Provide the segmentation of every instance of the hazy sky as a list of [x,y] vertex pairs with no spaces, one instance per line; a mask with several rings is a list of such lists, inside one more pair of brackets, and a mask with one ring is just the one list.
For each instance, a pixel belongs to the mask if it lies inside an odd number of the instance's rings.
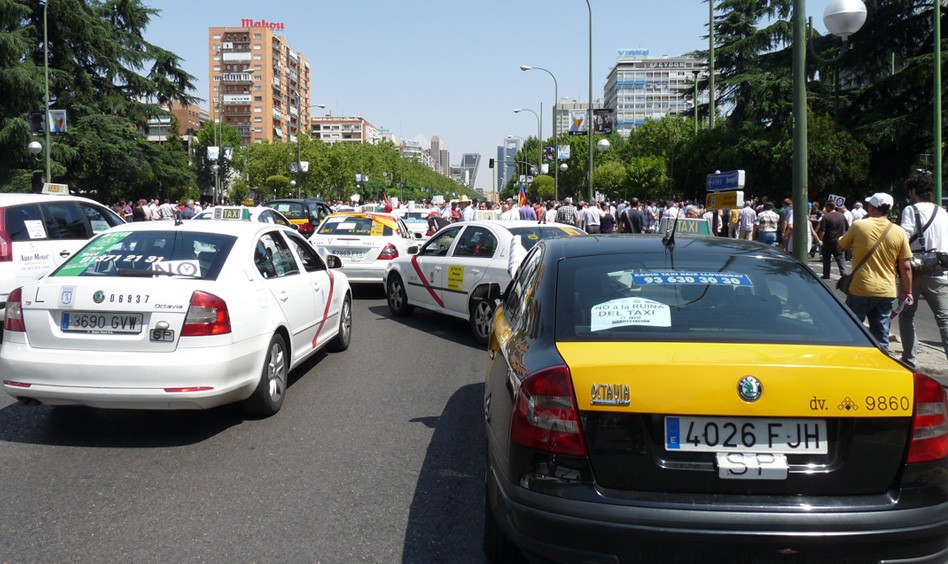
[[[487,164],[506,135],[536,136],[537,120],[530,112],[512,113],[515,107],[527,107],[539,112],[542,101],[544,138],[552,133],[553,80],[544,71],[520,71],[520,65],[542,66],[556,75],[560,97],[588,100],[588,9],[584,0],[336,0],[332,1],[250,0],[145,0],[147,4],[161,11],[144,32],[147,40],[181,56],[184,68],[195,77],[195,96],[209,98],[207,28],[217,26],[239,27],[243,17],[285,23],[284,35],[292,47],[304,54],[312,67],[312,103],[325,104],[332,115],[364,117],[375,126],[387,128],[400,138],[420,140],[426,149],[431,136],[439,136],[457,165],[463,152],[476,152],[483,156],[475,187],[491,189],[491,177]],[[707,48],[708,3],[702,0],[591,0],[593,21],[593,98],[602,98],[606,78],[621,49],[648,49],[651,56],[676,55]],[[822,12],[828,0],[810,0],[807,11],[822,32]]]

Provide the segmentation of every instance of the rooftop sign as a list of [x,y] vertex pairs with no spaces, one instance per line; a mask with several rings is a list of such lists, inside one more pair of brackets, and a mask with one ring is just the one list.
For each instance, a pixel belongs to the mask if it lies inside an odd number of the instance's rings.
[[271,22],[264,19],[256,21],[251,18],[242,18],[241,23],[241,27],[247,28],[258,27],[263,27],[272,30],[284,30],[284,22]]
[[640,56],[645,57],[649,56],[649,49],[624,49],[618,51],[619,58],[635,57]]

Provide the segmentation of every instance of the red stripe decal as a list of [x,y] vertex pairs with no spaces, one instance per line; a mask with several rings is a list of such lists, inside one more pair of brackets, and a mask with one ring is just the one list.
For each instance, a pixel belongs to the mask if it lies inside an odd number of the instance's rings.
[[328,318],[328,316],[332,298],[334,285],[334,273],[330,270],[326,270],[329,276],[330,282],[329,294],[328,297],[322,320],[317,328],[316,332],[312,341],[312,346],[314,349],[317,345],[317,340]]
[[440,307],[444,308],[443,301],[438,296],[431,286],[429,282],[424,275],[417,263],[417,256],[413,255],[411,259],[411,263],[416,273],[419,277],[423,285],[431,296]]

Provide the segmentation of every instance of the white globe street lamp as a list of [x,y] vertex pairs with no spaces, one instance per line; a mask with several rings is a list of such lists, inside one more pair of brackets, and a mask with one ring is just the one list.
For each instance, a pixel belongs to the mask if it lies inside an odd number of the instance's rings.
[[33,141],[29,143],[28,148],[29,152],[36,157],[43,149],[43,145],[37,141]]
[[611,146],[611,144],[608,139],[601,139],[597,144],[597,149],[601,152],[605,152],[609,150]]
[[563,163],[559,165],[559,170],[565,173],[567,171],[569,167],[567,163]]
[[866,21],[867,13],[866,7],[862,0],[831,0],[827,5],[823,14],[823,22],[829,32],[845,39],[860,29]]

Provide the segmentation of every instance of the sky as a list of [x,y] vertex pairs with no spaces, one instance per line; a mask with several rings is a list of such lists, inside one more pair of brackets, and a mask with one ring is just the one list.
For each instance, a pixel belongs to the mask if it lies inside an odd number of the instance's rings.
[[[299,0],[144,0],[147,5],[160,11],[145,28],[145,40],[179,55],[183,68],[194,76],[195,95],[205,100],[200,106],[208,109],[208,27],[239,27],[243,18],[285,23],[283,33],[290,45],[306,57],[311,67],[313,104],[326,104],[325,112],[338,116],[360,116],[403,139],[420,141],[428,149],[430,137],[438,136],[451,155],[452,164],[459,164],[462,153],[478,153],[482,156],[475,187],[490,192],[493,175],[487,165],[507,135],[537,136],[537,119],[530,112],[513,113],[513,108],[531,108],[542,116],[545,139],[552,131],[553,80],[544,71],[520,71],[520,65],[546,68],[557,77],[559,98],[588,100],[589,62],[589,12],[583,0],[318,0],[305,3]],[[651,57],[676,56],[707,48],[708,3],[704,0],[588,0],[592,8],[593,99],[602,98],[606,78],[622,49],[648,49]],[[810,0],[807,11],[822,34],[822,12],[828,0]]]

